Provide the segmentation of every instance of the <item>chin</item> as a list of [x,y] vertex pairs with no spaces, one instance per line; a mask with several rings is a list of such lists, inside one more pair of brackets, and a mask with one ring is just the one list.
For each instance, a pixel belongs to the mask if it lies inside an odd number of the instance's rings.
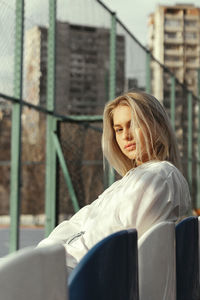
[[137,155],[131,154],[130,155],[126,155],[128,159],[129,158],[131,160],[135,160],[136,156]]

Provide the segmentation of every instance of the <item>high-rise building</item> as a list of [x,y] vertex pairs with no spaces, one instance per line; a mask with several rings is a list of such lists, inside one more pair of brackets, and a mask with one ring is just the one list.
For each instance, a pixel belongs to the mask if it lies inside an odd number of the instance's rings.
[[[154,12],[149,17],[149,49],[155,58],[172,72],[180,82],[196,95],[198,86],[198,68],[200,68],[200,8],[190,4],[178,4],[171,6],[159,5]],[[188,156],[188,138],[187,134],[188,130],[187,101],[187,94],[181,85],[176,84],[175,92],[176,100],[176,110],[175,127],[178,144],[182,162],[183,171],[186,178],[188,174],[187,172],[188,164],[187,158]],[[162,68],[158,62],[152,60],[151,65],[151,86],[152,92],[168,109],[170,108],[171,88],[171,75],[166,70]],[[197,138],[196,131],[198,122],[197,117],[197,111],[196,102],[193,100],[193,146],[192,150],[193,162],[193,180],[195,180],[196,168],[196,164],[195,157],[197,157]],[[193,192],[195,195],[195,183],[194,181]]]
[[[56,22],[56,82],[55,86],[56,100],[55,108],[58,113],[65,114],[101,114],[105,103],[108,99],[109,65],[109,47],[110,33],[109,29],[93,27],[74,25],[65,22]],[[46,101],[47,60],[47,28],[39,27],[35,27],[26,32],[25,56],[26,60],[25,65],[25,100],[44,105]],[[123,35],[117,35],[116,42],[116,88],[117,86],[116,95],[123,91],[125,83],[125,40]]]
[[[178,4],[174,6],[166,6],[162,5],[158,6],[154,13],[149,16],[149,48],[156,59],[172,71],[180,82],[186,84],[189,90],[191,90],[195,95],[197,92],[197,69],[200,68],[200,8],[190,4]],[[165,75],[159,64],[154,62],[152,65],[152,93],[160,99],[168,98],[170,93],[170,77],[165,71]]]

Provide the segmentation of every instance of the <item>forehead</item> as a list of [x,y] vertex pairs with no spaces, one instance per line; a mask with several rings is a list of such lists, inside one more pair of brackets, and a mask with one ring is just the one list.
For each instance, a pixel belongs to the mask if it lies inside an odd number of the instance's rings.
[[122,125],[128,122],[130,122],[131,118],[131,108],[129,106],[125,105],[120,105],[116,107],[113,111],[113,124],[114,126],[118,125]]

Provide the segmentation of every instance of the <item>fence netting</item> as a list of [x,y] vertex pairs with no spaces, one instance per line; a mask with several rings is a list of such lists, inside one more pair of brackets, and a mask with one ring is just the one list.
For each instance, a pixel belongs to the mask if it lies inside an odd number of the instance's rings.
[[[14,67],[15,45],[15,0],[10,0],[9,2],[1,1],[0,6],[1,35],[0,42],[0,92],[8,95],[13,96],[14,80]],[[3,102],[4,107],[5,106],[9,105],[7,102]]]
[[[57,120],[57,134],[71,179],[73,188],[80,207],[88,204],[95,200],[108,184],[107,165],[103,163],[103,157],[101,149],[102,121],[90,121],[90,116],[102,115],[105,103],[110,100],[112,63],[111,58],[114,50],[115,60],[115,87],[113,95],[118,96],[126,91],[140,90],[150,92],[164,104],[171,119],[173,114],[172,107],[172,77],[178,75],[176,68],[167,69],[150,55],[149,51],[139,43],[132,33],[117,19],[115,29],[115,48],[111,50],[111,29],[113,14],[98,1],[90,0],[58,0],[56,8],[56,28],[54,40],[55,46],[55,97],[53,113]],[[21,83],[22,99],[29,104],[42,108],[43,111],[31,108],[26,105],[22,105],[21,122],[21,180],[20,185],[21,205],[20,212],[22,216],[29,216],[35,225],[43,225],[45,210],[46,147],[47,119],[47,87],[49,15],[49,1],[32,0],[24,0],[23,54],[23,74]],[[1,38],[0,43],[0,132],[0,170],[2,175],[0,179],[0,217],[9,215],[11,148],[11,137],[12,119],[12,113],[14,98],[16,53],[15,44],[17,37],[15,29],[16,25],[16,0],[0,1]],[[183,82],[178,82],[175,78],[175,113],[174,124],[180,152],[184,175],[188,180],[188,143],[189,139],[188,130],[188,91]],[[57,216],[60,216],[60,220],[68,217],[74,213],[74,209],[60,163],[57,158],[56,188]],[[199,100],[193,94],[192,99],[192,184],[191,188],[193,207],[197,206],[197,179],[198,149],[197,141]],[[67,120],[67,116],[88,116],[88,120],[83,121]],[[21,225],[26,223],[25,218],[21,218]],[[148,55],[150,59],[148,66]]]
[[[104,183],[103,160],[101,148],[102,123],[89,123],[79,124],[75,123],[61,122],[59,125],[59,136],[63,152],[70,175],[71,173],[71,178],[73,185],[80,207],[82,207],[90,203],[97,198],[99,194],[103,192],[104,188]],[[73,214],[74,211],[63,175],[64,174],[59,166],[58,187],[59,211],[63,213]]]
[[7,215],[9,211],[9,206],[10,184],[10,160],[11,152],[10,154],[11,146],[10,148],[11,132],[11,114],[10,110],[11,108],[10,103],[7,103],[6,99],[1,98],[1,103],[3,107],[3,109],[1,109],[0,116],[0,143],[1,147],[0,156],[0,171],[2,175],[0,177],[0,198],[2,199],[0,202],[0,207],[1,215]]

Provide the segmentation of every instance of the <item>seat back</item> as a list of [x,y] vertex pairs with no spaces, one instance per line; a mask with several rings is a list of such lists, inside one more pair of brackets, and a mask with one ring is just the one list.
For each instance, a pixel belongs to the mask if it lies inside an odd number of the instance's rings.
[[139,292],[140,300],[170,300],[176,300],[176,290],[175,257],[175,227],[174,223],[170,222],[163,222],[158,224],[157,224],[144,233],[142,237],[138,240],[138,255],[139,277]]
[[199,272],[198,249],[198,217],[188,217],[176,225],[176,263],[177,285],[177,300],[185,300],[189,299],[193,300],[198,299]]
[[200,217],[198,217],[198,236],[199,240],[198,238],[198,243],[199,253],[198,251],[199,255],[198,257],[199,261],[199,287],[200,285]]
[[70,275],[68,280],[69,290],[69,296],[70,300],[103,300],[101,299],[108,300],[113,299],[118,300],[125,299],[138,300],[137,249],[137,234],[136,230],[129,231],[123,230],[107,237],[95,245],[84,257]]
[[42,300],[46,299],[51,300],[68,300],[67,293],[66,268],[65,251],[64,247],[59,245],[40,248],[26,248],[2,258],[0,262],[0,298],[4,300]]

